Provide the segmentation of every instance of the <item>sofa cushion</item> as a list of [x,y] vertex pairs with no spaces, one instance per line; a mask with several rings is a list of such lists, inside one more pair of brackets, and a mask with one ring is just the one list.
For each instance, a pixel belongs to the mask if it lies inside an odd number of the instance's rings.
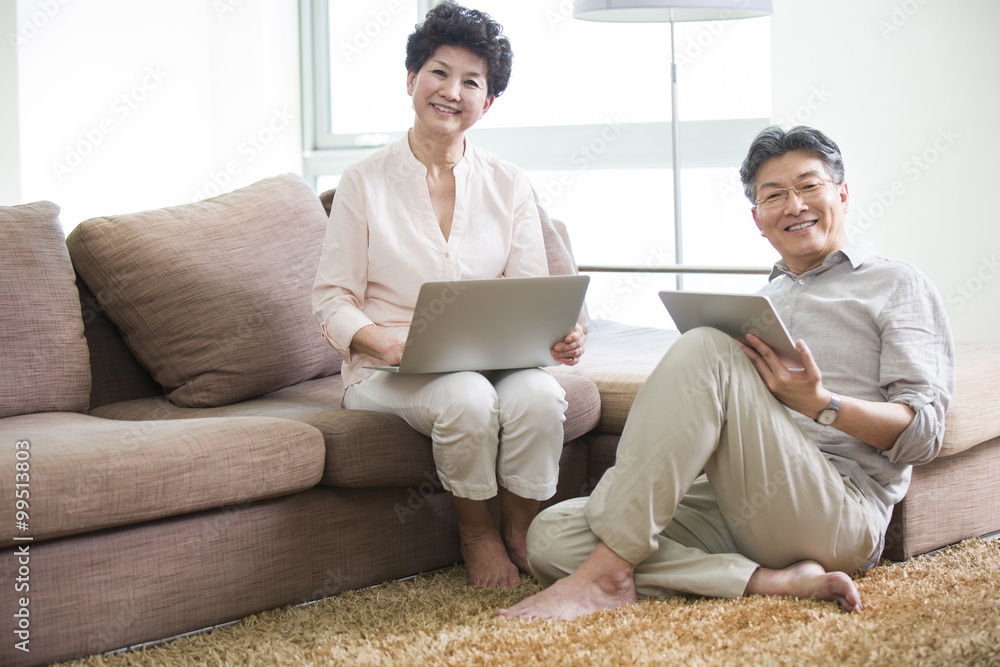
[[268,418],[246,418],[127,422],[69,413],[39,413],[0,420],[0,443],[27,442],[31,493],[29,532],[20,534],[15,528],[14,474],[0,476],[0,539],[9,544],[15,535],[30,535],[35,541],[269,498],[310,488],[318,482],[323,472],[324,450],[322,436],[317,430],[297,422]]
[[601,417],[596,432],[611,434],[621,434],[636,394],[669,348],[680,336],[679,331],[647,327],[642,327],[601,319],[590,320],[590,330],[587,335],[586,350],[578,365],[555,367],[552,372],[578,375],[589,379],[595,383],[600,393]]
[[217,406],[255,396],[298,382],[339,372],[340,359],[324,340],[311,312],[311,292],[327,220],[318,198],[301,178],[290,174],[266,179],[243,189],[194,204],[132,214],[95,218],[81,223],[66,240],[74,263],[109,318],[117,324],[130,348],[173,402],[185,406]]
[[[339,408],[344,387],[338,375],[298,384],[249,400],[225,406],[198,409],[178,407],[162,397],[142,399],[108,405],[95,409],[93,414],[117,420],[151,420],[258,415],[300,421],[320,429],[326,439],[326,466],[322,482],[334,486],[351,487],[419,485],[434,477],[434,463],[429,439],[413,430],[400,418],[380,413]],[[566,374],[555,374],[556,378],[564,388],[569,405],[564,426],[564,442],[570,443],[595,427],[600,414],[600,398],[595,385],[587,379]]]
[[141,365],[129,349],[116,325],[108,319],[84,280],[77,275],[77,287],[79,291],[85,333],[90,355],[91,383],[90,408],[114,402],[149,396],[163,396],[163,390],[153,379],[148,370]]
[[996,408],[997,398],[1000,393],[1000,343],[990,343],[958,342],[956,346],[956,388],[946,419],[946,432],[939,456],[950,456],[964,451],[978,444],[1000,436],[1000,410]]
[[[536,204],[540,217],[546,254],[548,273],[553,276],[560,275],[578,275],[578,267],[572,252],[568,231],[564,223],[558,220],[553,220],[542,206],[537,193],[533,191]],[[585,303],[577,321],[586,334],[589,330],[589,314]]]
[[3,370],[3,381],[0,385],[0,418],[27,413],[60,411],[83,412],[87,410],[91,383],[88,352],[75,278],[67,251],[59,218],[59,207],[49,201],[0,209],[0,246],[3,250],[3,258],[0,262],[0,302],[4,310],[0,329],[0,366]]

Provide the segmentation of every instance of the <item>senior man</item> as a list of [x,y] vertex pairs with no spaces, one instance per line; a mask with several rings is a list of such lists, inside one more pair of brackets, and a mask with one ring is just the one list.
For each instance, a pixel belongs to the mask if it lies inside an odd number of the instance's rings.
[[691,330],[672,346],[636,396],[619,444],[615,465],[606,472],[590,497],[563,502],[541,513],[527,535],[531,571],[548,588],[499,613],[508,617],[569,619],[635,602],[639,596],[688,594],[718,597],[773,594],[838,602],[846,611],[861,611],[863,602],[849,572],[878,563],[893,506],[907,491],[912,465],[930,461],[939,452],[954,381],[954,347],[942,302],[934,286],[912,265],[878,256],[867,243],[849,244],[845,226],[849,197],[840,149],[816,129],[770,127],[757,135],[739,172],[758,228],[781,256],[761,293],[771,297],[796,342],[804,369],[787,370],[767,345],[750,335],[745,345],[711,328]]

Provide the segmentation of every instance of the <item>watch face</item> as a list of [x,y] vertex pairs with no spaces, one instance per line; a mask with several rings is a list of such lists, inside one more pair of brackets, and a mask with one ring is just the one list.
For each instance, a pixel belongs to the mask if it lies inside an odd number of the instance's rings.
[[831,409],[827,409],[818,414],[817,422],[823,425],[828,425],[832,424],[835,420],[837,416],[837,412]]

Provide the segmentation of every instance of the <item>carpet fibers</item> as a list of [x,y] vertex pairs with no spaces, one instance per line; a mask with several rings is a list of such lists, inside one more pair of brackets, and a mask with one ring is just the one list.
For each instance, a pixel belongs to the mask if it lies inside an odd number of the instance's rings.
[[511,620],[493,613],[541,589],[529,578],[519,589],[481,589],[468,586],[463,567],[342,595],[313,604],[263,612],[228,626],[140,650],[87,658],[79,663],[87,666],[204,665],[615,665],[626,664],[749,665],[1000,665],[1000,541],[970,540],[954,547],[899,564],[887,563],[855,576],[866,610],[857,614],[843,613],[835,603],[755,596],[732,600],[682,597],[644,600],[630,607],[598,613],[572,622]]

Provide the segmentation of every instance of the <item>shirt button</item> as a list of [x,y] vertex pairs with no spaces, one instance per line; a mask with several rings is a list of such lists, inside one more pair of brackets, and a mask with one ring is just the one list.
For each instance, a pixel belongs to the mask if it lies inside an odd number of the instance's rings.
[[798,282],[800,285],[804,285],[805,284],[805,280],[803,279],[799,279]]
[[792,305],[790,304],[786,304],[785,309],[787,311],[791,310],[792,309]]
[[931,389],[932,388],[928,388],[924,390],[924,394],[932,398],[935,394],[935,390]]
[[447,251],[446,253],[445,251],[444,256],[446,258],[450,257],[450,255]]

